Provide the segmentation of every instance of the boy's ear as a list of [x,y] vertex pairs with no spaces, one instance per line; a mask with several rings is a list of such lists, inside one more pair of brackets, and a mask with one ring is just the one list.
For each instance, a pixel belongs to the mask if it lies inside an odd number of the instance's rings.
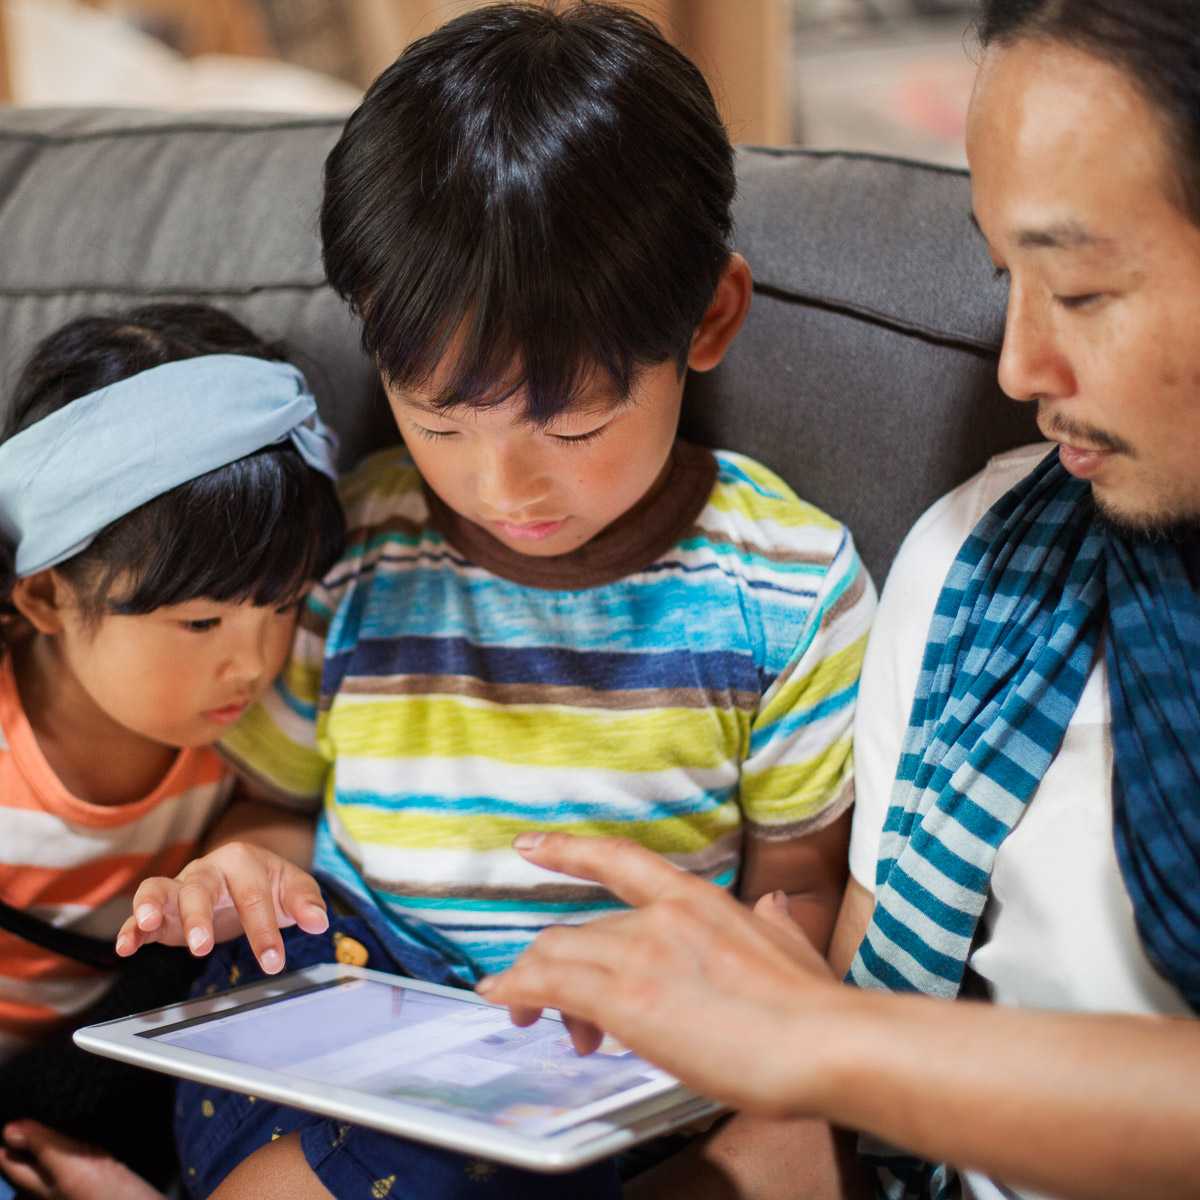
[[710,370],[718,365],[741,328],[750,307],[752,296],[752,277],[748,262],[737,252],[731,254],[722,272],[711,302],[693,336],[687,366],[696,371]]
[[69,598],[67,582],[52,567],[18,580],[13,584],[10,601],[20,615],[40,633],[51,635],[62,632],[64,626],[63,611]]

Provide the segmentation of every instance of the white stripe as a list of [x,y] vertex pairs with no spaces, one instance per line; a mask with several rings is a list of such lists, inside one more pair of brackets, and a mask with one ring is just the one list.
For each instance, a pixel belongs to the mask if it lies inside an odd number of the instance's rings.
[[112,985],[114,977],[109,973],[101,977],[92,977],[69,979],[58,979],[22,980],[0,976],[0,996],[6,1001],[24,1005],[51,1008],[65,1016],[81,1011],[104,995]]
[[56,906],[36,905],[30,907],[28,911],[51,925],[89,936],[107,940],[114,939],[119,928],[130,915],[132,910],[132,895],[117,895],[94,909],[78,904],[65,904]]
[[906,978],[915,988],[928,995],[945,995],[950,987],[949,982],[940,976],[930,973],[905,950],[890,939],[875,925],[868,932],[866,940],[870,943],[877,956]]
[[950,957],[958,957],[965,962],[970,950],[970,940],[945,929],[895,891],[889,891],[886,900],[886,909],[897,922],[910,930],[933,949]]
[[626,820],[644,817],[647,798],[666,804],[689,802],[697,792],[736,788],[740,777],[736,763],[728,762],[713,768],[675,768],[658,772],[625,772],[590,768],[566,771],[561,767],[506,763],[478,756],[409,759],[344,756],[337,760],[337,786],[339,793],[359,791],[380,796],[422,794],[437,796],[484,796],[550,810],[563,801],[601,805],[612,819]]
[[202,785],[165,800],[139,819],[116,827],[96,828],[66,822],[59,816],[44,812],[24,809],[0,809],[4,832],[0,845],[0,863],[22,866],[69,869],[86,864],[100,857],[154,853],[171,844],[196,840],[223,801],[224,786],[220,783]]

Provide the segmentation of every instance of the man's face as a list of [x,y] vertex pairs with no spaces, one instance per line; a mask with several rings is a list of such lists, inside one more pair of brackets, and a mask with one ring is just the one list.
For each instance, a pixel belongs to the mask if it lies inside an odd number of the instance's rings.
[[586,388],[578,403],[542,429],[527,422],[522,392],[491,409],[433,407],[427,394],[391,386],[386,389],[397,424],[424,480],[451,509],[484,528],[506,546],[528,556],[543,557],[565,554],[584,545],[643,498],[665,471],[679,421],[684,382],[673,360],[643,369],[635,379],[628,400],[618,400],[604,384]]
[[1125,73],[1087,54],[1052,42],[1029,39],[987,52],[971,105],[967,136],[974,214],[995,265],[1010,276],[1011,290],[999,376],[1001,386],[1013,399],[1037,401],[1039,426],[1046,437],[1059,443],[1063,467],[1092,484],[1097,503],[1110,518],[1132,529],[1149,530],[1200,519],[1200,230],[1183,209],[1164,120]]

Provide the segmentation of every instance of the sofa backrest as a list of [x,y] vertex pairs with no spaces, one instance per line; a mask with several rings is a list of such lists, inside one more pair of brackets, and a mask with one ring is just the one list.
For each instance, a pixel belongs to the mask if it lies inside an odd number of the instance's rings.
[[[726,361],[715,372],[689,379],[684,431],[703,443],[745,452],[773,467],[803,495],[848,523],[876,580],[881,582],[904,533],[928,503],[982,466],[989,455],[1037,437],[1030,412],[1001,398],[994,379],[1005,297],[969,224],[969,188],[963,172],[865,155],[747,149],[740,151],[736,242],[753,267],[757,285],[750,320]],[[345,464],[398,437],[352,318],[323,280],[316,229],[323,159],[339,133],[340,119],[220,113],[186,115],[119,110],[9,110],[0,113],[0,406],[6,404],[18,366],[38,339],[81,312],[116,310],[155,299],[194,298],[224,306],[266,336],[286,339],[307,371],[324,414],[339,430]]]

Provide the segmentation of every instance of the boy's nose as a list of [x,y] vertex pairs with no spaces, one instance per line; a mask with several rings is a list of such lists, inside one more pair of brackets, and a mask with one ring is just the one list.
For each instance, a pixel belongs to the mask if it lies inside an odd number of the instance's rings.
[[538,472],[534,464],[525,457],[508,453],[499,453],[490,456],[480,469],[478,476],[478,490],[480,503],[492,515],[500,519],[521,515],[539,503],[548,490],[544,479]]

